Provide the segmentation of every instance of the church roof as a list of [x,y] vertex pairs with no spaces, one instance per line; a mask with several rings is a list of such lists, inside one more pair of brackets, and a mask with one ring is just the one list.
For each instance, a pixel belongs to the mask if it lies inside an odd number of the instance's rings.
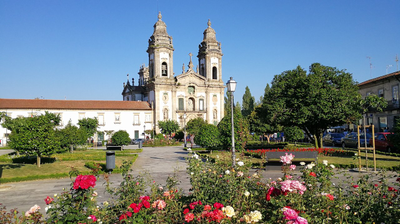
[[74,109],[91,110],[151,110],[150,104],[148,102],[138,101],[111,101],[89,100],[56,100],[34,99],[4,99],[0,98],[0,111],[4,109],[63,109],[70,110]]

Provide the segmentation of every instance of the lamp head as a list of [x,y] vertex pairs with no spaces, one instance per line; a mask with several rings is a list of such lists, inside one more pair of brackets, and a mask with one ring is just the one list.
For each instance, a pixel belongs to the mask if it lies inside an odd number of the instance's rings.
[[233,92],[231,93],[235,92],[237,82],[232,79],[234,78],[230,77],[230,81],[229,79],[227,83],[226,83],[228,90],[228,92]]

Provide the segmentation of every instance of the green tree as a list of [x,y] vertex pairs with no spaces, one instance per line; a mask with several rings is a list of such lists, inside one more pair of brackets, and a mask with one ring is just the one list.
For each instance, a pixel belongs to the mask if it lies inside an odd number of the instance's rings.
[[226,96],[224,98],[224,116],[226,116],[228,115],[231,116],[229,115],[231,112],[230,113],[231,109],[231,94],[228,92],[226,92]]
[[60,137],[61,146],[64,147],[69,147],[70,149],[71,154],[77,145],[81,145],[85,144],[87,137],[86,139],[87,134],[84,130],[80,129],[69,122],[66,126],[66,127],[62,129],[59,131]]
[[5,122],[1,125],[11,131],[9,138],[10,142],[9,143],[10,147],[14,149],[21,154],[37,156],[37,166],[40,167],[41,157],[53,154],[60,149],[60,142],[56,134],[55,127],[60,124],[60,119],[59,115],[53,114],[46,111],[45,114],[37,116],[29,117],[24,117],[12,119],[8,117],[5,117]]
[[217,126],[210,124],[206,124],[202,126],[198,135],[197,134],[194,140],[197,145],[200,145],[206,148],[212,148],[220,146],[221,142],[220,141],[220,134]]
[[261,105],[256,107],[254,111],[252,112],[248,118],[249,127],[250,131],[255,133],[258,135],[262,135],[267,137],[268,144],[269,142],[270,144],[270,139],[275,132],[281,131],[282,127],[279,125],[272,122],[269,122],[264,119],[261,118],[260,115],[259,111],[262,109]]
[[203,118],[199,117],[198,118],[192,119],[191,120],[187,122],[186,129],[186,130],[188,134],[194,134],[196,137],[199,133],[201,128],[205,125],[207,125],[207,123]]
[[309,69],[309,74],[299,66],[293,70],[286,71],[281,74],[274,77],[271,89],[264,98],[262,108],[263,116],[268,120],[284,126],[297,126],[305,132],[310,139],[314,140],[316,148],[322,147],[322,134],[328,127],[340,125],[351,119],[360,119],[360,104],[361,96],[358,92],[357,84],[353,79],[351,74],[341,70],[331,67],[322,65],[318,63],[313,63]]
[[285,127],[283,128],[285,140],[293,142],[298,142],[296,141],[300,140],[304,138],[304,133],[300,128],[296,126],[291,126],[293,127]]
[[78,122],[79,127],[86,132],[86,139],[92,137],[97,130],[98,124],[98,119],[96,118],[82,118],[84,119],[80,119]]
[[[246,119],[243,118],[241,114],[240,108],[236,110],[234,107],[234,131],[235,137],[234,135],[235,143],[235,149],[239,151],[243,150],[246,144],[249,137],[248,123],[247,123]],[[231,125],[231,114],[229,114],[223,118],[217,126],[220,133],[220,139],[222,146],[226,149],[231,149],[232,143],[231,136],[232,138]]]
[[113,145],[121,146],[126,145],[128,145],[131,141],[131,140],[128,133],[126,131],[122,130],[115,132],[112,137],[112,141]]
[[159,120],[158,125],[161,131],[161,133],[169,135],[171,135],[171,133],[176,132],[179,128],[179,124],[174,120],[168,120],[166,121],[160,121]]
[[246,86],[244,96],[243,94],[242,101],[242,108],[241,112],[244,117],[245,117],[249,116],[254,109],[254,105],[255,101],[254,97],[252,96],[250,90],[248,86]]
[[268,82],[264,90],[264,93],[261,97],[260,95],[259,103],[258,101],[255,106],[257,106],[261,105],[264,99],[264,96],[266,96],[270,89],[270,86]]
[[393,129],[393,135],[389,135],[389,141],[394,145],[395,149],[400,150],[400,119],[396,119],[395,122]]

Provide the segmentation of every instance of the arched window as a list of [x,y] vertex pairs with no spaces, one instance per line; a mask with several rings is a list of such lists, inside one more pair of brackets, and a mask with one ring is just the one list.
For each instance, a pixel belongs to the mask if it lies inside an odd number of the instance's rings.
[[168,76],[168,67],[166,62],[163,62],[162,65],[162,76]]
[[212,77],[215,81],[217,78],[217,67],[214,66],[212,70]]

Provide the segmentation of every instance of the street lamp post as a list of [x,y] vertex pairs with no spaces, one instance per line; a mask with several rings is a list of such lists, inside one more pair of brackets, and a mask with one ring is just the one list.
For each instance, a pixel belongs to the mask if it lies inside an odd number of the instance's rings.
[[234,97],[233,93],[235,92],[237,82],[232,79],[234,78],[230,77],[230,80],[226,83],[228,90],[228,91],[231,95],[231,118],[232,142],[232,167],[235,167],[235,159],[236,161],[235,154],[235,141],[234,136],[235,138],[234,131],[234,110],[233,112]]
[[186,114],[185,112],[183,116],[184,120],[184,147],[186,148],[187,147],[186,132]]

